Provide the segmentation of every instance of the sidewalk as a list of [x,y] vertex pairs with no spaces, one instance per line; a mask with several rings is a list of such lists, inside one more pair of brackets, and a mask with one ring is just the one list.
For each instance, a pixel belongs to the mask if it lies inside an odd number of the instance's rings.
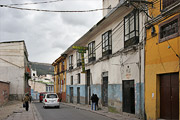
[[100,110],[95,111],[91,110],[91,106],[89,105],[78,104],[66,103],[60,103],[62,104],[74,107],[74,108],[84,110],[90,111],[95,113],[98,114],[111,118],[115,120],[139,120],[139,119],[134,117],[136,116],[134,115],[124,114],[126,113],[122,114],[116,113],[108,112],[108,109],[107,108],[103,108]]
[[29,111],[26,111],[25,108],[22,107],[22,102],[18,101],[12,101],[8,103],[6,103],[8,104],[0,108],[0,120],[38,120],[38,118],[36,112],[36,108],[35,108],[33,103],[29,104]]

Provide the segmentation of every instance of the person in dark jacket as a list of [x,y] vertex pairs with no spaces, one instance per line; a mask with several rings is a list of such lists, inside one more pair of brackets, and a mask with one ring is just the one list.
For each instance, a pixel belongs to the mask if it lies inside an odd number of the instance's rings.
[[94,96],[95,101],[96,109],[98,109],[98,103],[99,99],[96,93]]
[[91,110],[96,110],[95,95],[93,94],[92,93],[91,99],[92,103],[91,106]]
[[23,100],[23,101],[25,104],[26,111],[28,111],[29,107],[29,100],[30,102],[29,98],[29,94],[26,94]]

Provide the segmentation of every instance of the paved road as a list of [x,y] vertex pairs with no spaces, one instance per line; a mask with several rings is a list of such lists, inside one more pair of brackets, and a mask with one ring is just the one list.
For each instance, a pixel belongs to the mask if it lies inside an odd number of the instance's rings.
[[43,120],[113,120],[111,119],[106,117],[89,111],[82,110],[76,109],[70,106],[61,105],[60,109],[56,108],[48,108],[44,109],[42,103],[34,103]]

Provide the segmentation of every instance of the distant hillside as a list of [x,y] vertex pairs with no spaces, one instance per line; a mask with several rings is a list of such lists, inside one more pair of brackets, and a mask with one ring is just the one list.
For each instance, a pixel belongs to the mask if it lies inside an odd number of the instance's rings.
[[37,75],[39,76],[40,75],[44,75],[49,74],[53,75],[54,67],[50,64],[44,63],[30,62],[31,68],[32,69],[37,71]]

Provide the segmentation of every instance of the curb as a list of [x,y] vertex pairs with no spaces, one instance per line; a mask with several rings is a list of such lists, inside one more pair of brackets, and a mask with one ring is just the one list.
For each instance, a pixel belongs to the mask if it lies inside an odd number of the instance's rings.
[[32,111],[34,116],[34,120],[43,120],[39,112],[34,104],[35,103],[31,103],[32,107]]

